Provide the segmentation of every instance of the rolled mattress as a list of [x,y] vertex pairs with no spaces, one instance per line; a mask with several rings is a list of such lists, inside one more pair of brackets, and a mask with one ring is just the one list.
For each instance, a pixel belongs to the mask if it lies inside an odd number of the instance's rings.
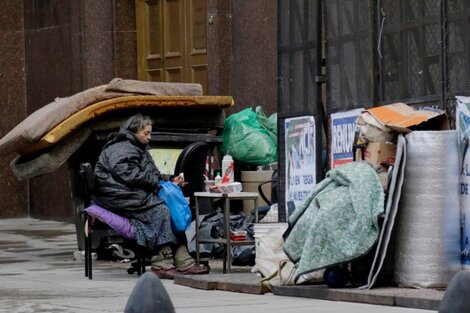
[[416,131],[406,135],[406,149],[407,157],[402,194],[398,210],[396,236],[394,274],[394,280],[399,286],[406,287],[436,288],[445,287],[456,272],[461,269],[460,248],[459,174],[457,144],[457,131]]

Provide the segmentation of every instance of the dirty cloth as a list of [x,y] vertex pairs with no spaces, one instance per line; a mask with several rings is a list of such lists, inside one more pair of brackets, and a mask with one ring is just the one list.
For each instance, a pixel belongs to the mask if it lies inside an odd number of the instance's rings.
[[284,236],[285,241],[284,248],[285,253],[297,266],[295,277],[296,282],[304,275],[323,268],[355,259],[366,254],[373,246],[377,240],[379,234],[378,215],[384,211],[384,193],[377,173],[371,166],[364,162],[352,162],[336,168],[328,172],[325,179],[317,184],[301,205],[295,210],[289,219],[289,226]]
[[45,174],[50,173],[56,170],[68,160],[73,154],[86,141],[93,132],[107,131],[117,129],[125,122],[128,117],[111,117],[105,121],[101,121],[88,123],[66,138],[68,140],[62,140],[53,147],[44,151],[32,158],[28,155],[23,156],[19,155],[11,161],[10,166],[17,179],[22,180]]

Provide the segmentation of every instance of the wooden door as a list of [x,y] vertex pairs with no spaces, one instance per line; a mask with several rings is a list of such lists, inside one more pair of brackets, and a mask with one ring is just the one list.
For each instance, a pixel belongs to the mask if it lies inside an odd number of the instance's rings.
[[206,0],[137,0],[136,5],[138,53],[138,79],[143,80],[169,82],[192,82],[201,84],[205,93],[207,92],[207,45]]

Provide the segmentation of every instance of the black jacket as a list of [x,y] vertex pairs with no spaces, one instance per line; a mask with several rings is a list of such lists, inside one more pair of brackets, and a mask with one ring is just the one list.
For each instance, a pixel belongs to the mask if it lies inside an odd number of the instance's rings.
[[132,132],[125,130],[120,130],[119,133],[113,133],[103,149],[96,164],[94,173],[96,186],[94,191],[93,200],[95,203],[109,210],[123,214],[134,211],[142,211],[153,207],[163,202],[156,194],[160,186],[158,181],[166,179],[158,169],[148,151],[148,146],[140,143]]

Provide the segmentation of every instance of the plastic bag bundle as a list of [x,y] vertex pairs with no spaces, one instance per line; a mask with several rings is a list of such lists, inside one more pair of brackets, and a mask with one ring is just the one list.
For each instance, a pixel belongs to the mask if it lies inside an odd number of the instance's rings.
[[237,113],[230,115],[226,120],[222,137],[223,141],[221,147],[222,154],[230,154],[235,161],[243,164],[260,165],[265,165],[277,161],[277,120],[276,116],[267,118],[264,113],[261,107],[257,107],[255,112],[250,108],[245,109]]

